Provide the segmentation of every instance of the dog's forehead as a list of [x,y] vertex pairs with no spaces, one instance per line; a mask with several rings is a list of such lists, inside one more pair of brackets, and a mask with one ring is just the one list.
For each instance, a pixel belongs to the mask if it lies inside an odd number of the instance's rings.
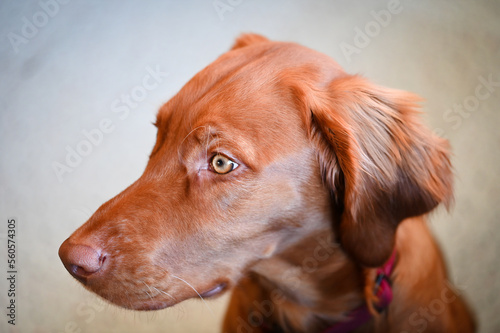
[[[176,115],[189,116],[203,110],[208,106],[216,104],[229,108],[233,105],[242,106],[264,101],[264,97],[274,97],[274,103],[283,95],[284,82],[306,80],[326,81],[343,72],[339,65],[326,55],[296,44],[279,42],[268,42],[248,46],[227,52],[194,76],[166,105],[158,114],[159,122],[175,109]],[[232,112],[238,112],[238,108],[233,108]]]
[[165,142],[173,146],[186,144],[186,138],[202,137],[198,142],[206,142],[202,136],[211,138],[214,131],[240,146],[245,146],[248,151],[257,151],[269,161],[272,151],[275,155],[296,150],[302,146],[306,140],[306,132],[300,111],[297,106],[297,99],[289,84],[305,84],[304,80],[326,81],[326,77],[332,77],[332,71],[341,73],[340,66],[324,55],[299,45],[288,43],[270,42],[245,47],[227,52],[197,74],[168,102],[162,107],[157,117],[158,139],[155,151]]

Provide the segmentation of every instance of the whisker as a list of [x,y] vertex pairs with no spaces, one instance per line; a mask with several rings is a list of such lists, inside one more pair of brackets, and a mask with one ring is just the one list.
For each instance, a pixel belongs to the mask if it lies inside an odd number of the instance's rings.
[[184,138],[179,146],[178,151],[178,156],[179,160],[181,160],[180,147],[181,149],[182,145],[187,138],[195,131],[198,129],[207,127],[205,126],[199,126],[195,128],[190,131]]
[[[149,290],[152,294],[152,291],[149,285],[147,284],[143,281],[141,281]],[[148,295],[151,300],[153,300],[153,298],[151,294],[146,291],[145,291],[147,295]]]
[[208,160],[208,150],[209,144],[211,140],[211,130],[209,125],[208,130],[208,136],[205,143],[205,160]]
[[175,297],[174,297],[170,294],[153,286],[152,288],[158,292],[166,295],[171,298],[175,301]]
[[172,274],[169,276],[171,276],[185,283],[197,293],[197,294],[203,302],[212,315],[215,315],[211,308],[209,306],[204,299],[196,289],[189,283],[185,280],[179,277]]

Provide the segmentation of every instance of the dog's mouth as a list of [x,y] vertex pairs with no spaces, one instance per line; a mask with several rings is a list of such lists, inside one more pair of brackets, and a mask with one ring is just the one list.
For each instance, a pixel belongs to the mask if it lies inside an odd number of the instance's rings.
[[[121,298],[117,299],[110,297],[102,296],[102,297],[115,304],[122,307],[134,310],[143,311],[149,311],[158,310],[170,307],[176,304],[185,299],[175,299],[169,295],[166,301],[163,296],[167,293],[161,293],[152,297],[149,293],[147,299],[138,299],[130,304],[130,299],[127,299],[127,302],[123,302]],[[201,297],[202,299],[215,297],[221,294],[228,289],[228,283],[224,282],[221,282],[207,290],[203,292],[196,292],[196,294],[186,298],[194,298]]]
[[221,293],[227,288],[227,284],[225,283],[220,283],[211,289],[200,294],[201,297],[204,298],[209,298],[217,295]]

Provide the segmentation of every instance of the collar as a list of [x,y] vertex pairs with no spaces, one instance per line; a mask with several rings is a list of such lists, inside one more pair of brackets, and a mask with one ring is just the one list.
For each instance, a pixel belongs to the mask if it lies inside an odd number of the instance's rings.
[[[380,313],[386,309],[392,301],[393,295],[391,284],[390,276],[393,270],[396,258],[396,250],[394,250],[391,256],[385,264],[377,269],[377,273],[375,283],[374,293],[377,297],[378,301],[373,307]],[[372,314],[366,304],[364,304],[349,313],[345,321],[339,322],[323,331],[323,333],[348,333],[366,323],[372,318]]]

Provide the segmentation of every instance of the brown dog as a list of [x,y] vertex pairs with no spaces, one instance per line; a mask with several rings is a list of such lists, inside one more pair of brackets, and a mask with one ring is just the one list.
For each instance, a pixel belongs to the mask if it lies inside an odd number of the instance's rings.
[[237,40],[233,48],[195,76],[159,111],[156,124],[158,131],[157,140],[144,174],[126,190],[100,207],[90,219],[62,244],[59,254],[67,270],[91,291],[120,306],[141,310],[161,309],[194,297],[210,297],[230,289],[234,290],[224,325],[225,332],[473,332],[474,323],[465,304],[449,283],[441,254],[422,217],[442,202],[448,205],[452,199],[452,176],[447,142],[436,137],[420,123],[416,106],[417,98],[409,93],[378,87],[359,76],[348,75],[329,57],[296,44],[270,41],[259,35],[244,35]]

